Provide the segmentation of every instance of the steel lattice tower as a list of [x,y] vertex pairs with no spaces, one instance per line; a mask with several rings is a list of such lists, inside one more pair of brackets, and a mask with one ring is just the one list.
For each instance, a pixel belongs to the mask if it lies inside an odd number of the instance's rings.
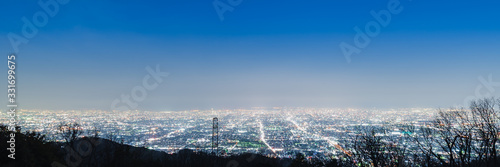
[[218,122],[218,118],[216,117],[213,118],[212,135],[212,152],[213,154],[215,149],[215,152],[216,150],[215,155],[218,155],[219,151],[218,149],[219,143],[219,133]]

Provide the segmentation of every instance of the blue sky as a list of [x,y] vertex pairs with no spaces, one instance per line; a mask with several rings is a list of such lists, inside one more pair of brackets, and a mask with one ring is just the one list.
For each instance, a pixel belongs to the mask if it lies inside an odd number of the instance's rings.
[[[234,108],[260,106],[323,107],[373,107],[386,108],[409,107],[448,107],[463,103],[464,98],[475,94],[475,90],[481,83],[477,77],[492,75],[494,81],[500,82],[500,13],[498,9],[500,2],[488,1],[428,1],[422,0],[400,1],[402,12],[392,15],[390,21],[361,53],[352,56],[352,61],[348,63],[339,47],[340,42],[352,43],[356,33],[352,27],[363,27],[374,19],[369,12],[387,9],[388,0],[378,1],[345,0],[341,1],[252,1],[244,0],[231,11],[226,11],[222,22],[211,1],[167,1],[148,3],[141,1],[92,1],[72,0],[60,6],[57,14],[48,21],[28,43],[19,45],[18,60],[18,97],[21,108],[32,109],[98,109],[109,110],[112,102],[123,94],[130,94],[133,87],[142,85],[142,78],[148,74],[144,67],[160,65],[161,70],[170,74],[156,89],[147,92],[147,97],[138,103],[138,110],[174,110],[220,108]],[[43,10],[36,1],[20,0],[7,0],[0,5],[1,32],[0,49],[4,55],[14,52],[7,33],[21,34],[23,16],[31,20],[34,14]],[[500,86],[489,92],[500,96]]]

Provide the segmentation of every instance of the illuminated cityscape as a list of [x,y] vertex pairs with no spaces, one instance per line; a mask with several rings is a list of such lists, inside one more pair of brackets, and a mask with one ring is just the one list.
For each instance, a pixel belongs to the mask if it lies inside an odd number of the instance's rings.
[[0,108],[0,166],[105,167],[335,167],[453,167],[500,166],[500,21],[500,1],[435,1],[401,0],[368,1],[364,0],[334,1],[260,1],[230,0],[194,1],[111,1],[38,0],[34,1],[2,1],[0,49],[4,57],[3,96],[4,108]]
[[188,149],[209,153],[211,149],[212,125],[212,118],[219,117],[219,149],[222,156],[246,153],[257,153],[272,157],[289,158],[299,153],[320,159],[337,156],[342,149],[341,145],[353,142],[346,138],[346,134],[355,131],[356,126],[395,127],[388,135],[396,137],[402,136],[401,130],[397,128],[398,126],[407,124],[420,125],[428,121],[433,115],[436,110],[429,108],[415,108],[384,110],[369,109],[313,108],[260,108],[229,110],[221,110],[161,111],[102,111],[97,110],[79,111],[52,111],[20,110],[19,115],[19,124],[24,131],[29,130],[39,132],[48,136],[48,140],[64,142],[56,128],[62,123],[75,122],[81,125],[84,132],[81,136],[92,136],[97,132],[100,137],[109,139],[126,144],[172,153],[184,149]]

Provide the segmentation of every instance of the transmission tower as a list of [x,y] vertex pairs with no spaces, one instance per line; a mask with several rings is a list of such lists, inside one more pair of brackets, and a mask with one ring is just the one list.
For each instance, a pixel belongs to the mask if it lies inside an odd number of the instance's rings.
[[213,118],[212,135],[212,153],[216,155],[218,155],[219,151],[218,149],[219,143],[219,135],[218,122],[218,118],[216,117]]

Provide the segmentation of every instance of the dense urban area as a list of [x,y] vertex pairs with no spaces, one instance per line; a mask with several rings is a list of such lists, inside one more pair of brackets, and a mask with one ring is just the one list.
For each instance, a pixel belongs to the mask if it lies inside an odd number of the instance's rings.
[[259,153],[270,156],[281,157],[291,157],[298,153],[302,153],[308,156],[324,157],[337,156],[339,152],[339,141],[346,142],[353,142],[346,139],[346,135],[356,132],[356,127],[363,126],[391,127],[391,131],[387,134],[395,137],[402,136],[402,130],[397,126],[406,123],[412,123],[416,125],[424,125],[437,110],[428,108],[414,108],[389,110],[363,109],[345,109],[281,108],[277,107],[272,109],[262,108],[231,110],[212,110],[168,111],[157,112],[149,111],[117,111],[113,112],[92,110],[88,111],[49,111],[23,110],[19,112],[19,120],[18,125],[27,130],[38,132],[42,134],[47,134],[49,140],[64,142],[57,128],[62,124],[77,122],[81,127],[83,132],[80,137],[97,134],[101,137],[111,139],[134,146],[141,146],[170,153],[186,148],[198,151],[211,152],[212,126],[214,117],[218,117],[219,131],[219,154]]

